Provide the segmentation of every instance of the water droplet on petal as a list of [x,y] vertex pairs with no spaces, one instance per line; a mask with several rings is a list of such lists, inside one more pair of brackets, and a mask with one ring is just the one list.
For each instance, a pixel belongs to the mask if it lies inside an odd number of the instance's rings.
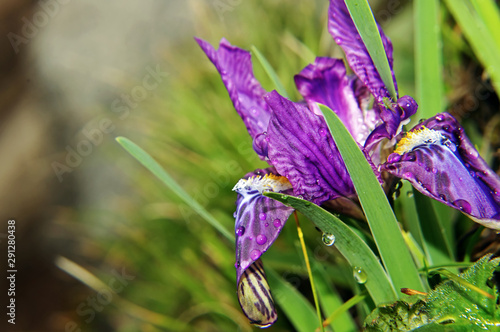
[[257,260],[261,255],[261,251],[257,249],[253,249],[255,250],[252,250],[250,254],[250,258],[253,260]]
[[279,219],[275,219],[273,222],[273,225],[277,228],[281,227],[281,225],[282,225],[280,220]]
[[405,172],[403,175],[403,177],[404,179],[411,180],[415,179],[415,175],[411,172]]
[[339,45],[341,45],[343,41],[342,38],[338,37],[336,39],[335,37],[335,42]]
[[436,115],[435,119],[439,122],[445,121],[444,120],[444,116],[441,114],[437,114],[439,115]]
[[319,131],[320,136],[322,137],[326,137],[327,135],[327,130],[324,128],[320,128]]
[[266,222],[264,225],[266,227],[270,226],[268,225],[270,224]]
[[267,216],[267,214],[265,213],[260,213],[259,215],[259,219],[262,221],[266,220]]
[[242,236],[245,232],[245,227],[243,226],[241,226],[237,228],[235,232],[237,236]]
[[401,160],[401,155],[400,155],[397,153],[393,153],[388,156],[387,161],[389,163],[393,163],[397,162]]
[[471,159],[477,159],[479,155],[478,151],[474,149],[470,151],[469,150],[468,154]]
[[256,243],[260,245],[262,245],[266,243],[267,241],[267,237],[265,235],[261,234],[256,237]]
[[360,267],[354,267],[353,270],[353,276],[357,283],[362,284],[366,283],[367,279],[367,275],[365,271]]
[[457,206],[460,210],[468,214],[470,214],[472,209],[471,204],[467,201],[462,199],[458,199],[453,202],[453,205]]
[[322,241],[325,245],[330,246],[332,246],[335,242],[335,236],[333,234],[325,232],[322,236]]

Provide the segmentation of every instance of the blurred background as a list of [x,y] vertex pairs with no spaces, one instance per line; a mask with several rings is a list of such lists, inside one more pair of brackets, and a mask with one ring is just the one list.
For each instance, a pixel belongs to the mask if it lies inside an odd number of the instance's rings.
[[[293,99],[298,100],[292,77],[317,56],[343,57],[326,30],[328,1],[158,0],[84,1],[70,0],[3,0],[0,5],[0,136],[0,249],[4,258],[7,251],[7,220],[16,220],[16,325],[8,324],[2,312],[1,331],[252,331],[240,309],[235,294],[234,247],[120,147],[114,137],[127,136],[149,152],[174,178],[195,199],[232,232],[235,195],[230,189],[245,173],[266,165],[255,156],[246,129],[234,110],[217,72],[192,38],[198,36],[216,45],[222,37],[247,50],[254,44],[273,65]],[[443,44],[447,109],[458,117],[493,169],[499,171],[499,103],[489,79],[449,14],[443,9]],[[410,1],[383,0],[370,2],[376,17],[394,43],[396,75],[401,94],[414,95],[412,8]],[[296,229],[289,225],[263,260],[310,298],[309,286],[297,242]],[[333,248],[321,246],[321,235],[304,220],[303,227],[309,245],[318,260],[323,261],[340,294],[348,300],[352,271]],[[273,88],[260,66],[254,62],[255,74],[268,91]],[[283,314],[271,331],[294,330]],[[0,303],[6,305],[6,278],[1,279]],[[489,235],[488,250],[495,252],[496,235]],[[2,275],[7,268],[2,258]]]

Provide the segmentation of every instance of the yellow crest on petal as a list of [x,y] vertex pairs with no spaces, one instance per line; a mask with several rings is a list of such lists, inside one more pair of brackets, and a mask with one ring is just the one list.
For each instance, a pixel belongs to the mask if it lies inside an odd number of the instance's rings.
[[424,126],[420,129],[408,132],[398,143],[395,152],[401,155],[410,151],[414,148],[421,145],[428,144],[440,144],[445,137],[439,132],[435,130],[429,129]]

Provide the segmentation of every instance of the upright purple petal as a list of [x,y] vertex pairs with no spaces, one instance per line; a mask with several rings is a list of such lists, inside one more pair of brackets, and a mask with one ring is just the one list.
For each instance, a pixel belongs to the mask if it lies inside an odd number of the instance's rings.
[[238,193],[235,216],[236,252],[237,289],[238,299],[243,310],[252,323],[264,327],[268,326],[276,320],[277,316],[260,258],[276,239],[288,218],[294,209],[263,195],[265,191],[281,192],[291,194],[292,190],[291,186],[287,179],[278,175],[274,167],[263,170],[257,170],[246,175],[243,179],[239,181],[233,190]]
[[[308,65],[299,74],[295,76],[295,82],[298,90],[308,103],[310,109],[317,109],[316,103],[320,103],[329,107],[337,114],[351,134],[360,145],[364,145],[365,141],[369,134],[380,120],[377,114],[371,110],[367,110],[369,95],[368,89],[355,77],[347,77],[344,61],[340,59],[324,58],[317,57],[313,64]],[[317,110],[315,112],[319,114]]]
[[353,185],[341,156],[335,144],[323,117],[313,113],[304,105],[292,102],[280,96],[277,92],[273,91],[265,96],[266,101],[273,110],[273,115],[268,126],[269,150],[269,161],[281,175],[285,176],[293,186],[294,194],[319,205],[326,201],[340,197],[355,197],[355,191]]
[[[230,97],[236,110],[241,117],[253,140],[257,135],[266,131],[270,116],[270,111],[263,98],[266,92],[254,76],[251,61],[251,54],[247,51],[231,45],[227,40],[222,39],[217,51],[207,42],[201,39],[195,38],[202,49],[215,66],[220,74],[223,82],[227,89]],[[263,160],[266,155],[262,155],[262,147],[257,153]]]
[[[383,104],[383,98],[390,97],[389,93],[378,72],[363,42],[343,0],[330,0],[328,29],[335,41],[344,51],[350,67],[369,89],[379,104]],[[385,35],[379,26],[379,32],[387,55],[397,93],[397,86],[393,70],[393,51],[391,42]]]
[[500,177],[493,172],[479,154],[465,134],[463,129],[453,117],[446,113],[442,113],[418,125],[399,143],[395,153],[389,156],[387,163],[382,165],[382,169],[396,176],[410,181],[415,188],[424,194],[442,202],[467,214],[477,222],[491,228],[500,229]]
[[381,118],[382,123],[375,128],[370,134],[365,143],[365,149],[368,151],[372,151],[376,145],[384,139],[392,140],[401,133],[402,126],[410,122],[410,118],[417,110],[418,106],[415,100],[409,96],[404,96],[399,98],[396,103],[391,103],[388,108],[381,105],[374,105],[380,118]]

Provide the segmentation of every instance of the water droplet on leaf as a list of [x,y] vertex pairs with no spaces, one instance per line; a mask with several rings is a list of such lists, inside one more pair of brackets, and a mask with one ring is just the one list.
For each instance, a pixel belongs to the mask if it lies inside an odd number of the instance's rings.
[[325,232],[322,236],[322,241],[325,245],[330,246],[332,246],[335,242],[335,236],[333,234]]
[[360,267],[354,267],[353,270],[353,276],[357,283],[362,284],[366,283],[367,279],[367,275],[365,271]]

